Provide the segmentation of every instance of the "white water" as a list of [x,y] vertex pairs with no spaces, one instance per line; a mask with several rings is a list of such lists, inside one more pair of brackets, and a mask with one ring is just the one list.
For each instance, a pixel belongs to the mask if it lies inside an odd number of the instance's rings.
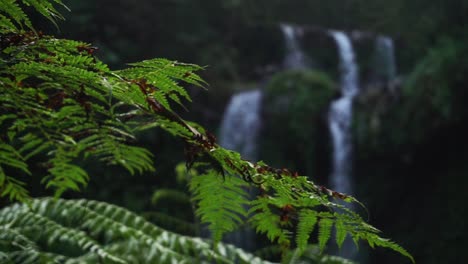
[[352,110],[352,101],[359,91],[358,76],[358,67],[356,63],[353,49],[349,38],[343,32],[337,31],[331,31],[330,34],[335,40],[338,47],[340,60],[341,84],[340,83],[341,97],[333,101],[330,107],[329,116],[329,127],[333,143],[333,164],[331,176],[331,186],[335,191],[352,194],[351,174],[352,168],[352,139],[351,134]]
[[[257,158],[257,139],[261,123],[260,114],[260,110],[262,94],[260,90],[251,90],[253,91],[242,92],[237,94],[232,97],[225,111],[222,122],[220,134],[220,145],[225,148],[237,151],[246,159],[255,161]],[[256,249],[255,233],[252,229],[246,228],[242,228],[226,235],[222,241],[233,244],[246,250],[251,251]]]
[[[328,123],[333,145],[332,171],[330,177],[331,188],[336,191],[348,194],[353,194],[352,179],[352,138],[351,131],[353,98],[359,93],[358,67],[355,61],[355,57],[351,41],[345,33],[338,31],[330,31],[330,34],[334,39],[338,47],[340,62],[341,84],[340,82],[341,97],[332,102],[329,110]],[[348,238],[343,245],[339,253],[342,257],[349,258],[356,258],[357,251],[351,240]]]
[[259,113],[260,112],[261,94],[260,90],[251,90],[253,91],[242,92],[237,94],[232,97],[227,107],[222,120],[220,135],[220,145],[225,148],[237,151],[245,158],[252,160],[256,159],[256,143],[261,121]]
[[294,27],[288,24],[281,24],[281,28],[283,35],[285,39],[286,51],[286,56],[284,60],[284,65],[283,65],[285,69],[298,69],[307,68],[306,57],[298,42],[298,31],[300,31],[300,28]]
[[380,35],[376,37],[375,48],[376,58],[377,60],[376,65],[378,77],[384,81],[387,82],[394,80],[396,78],[397,72],[393,39],[387,36]]

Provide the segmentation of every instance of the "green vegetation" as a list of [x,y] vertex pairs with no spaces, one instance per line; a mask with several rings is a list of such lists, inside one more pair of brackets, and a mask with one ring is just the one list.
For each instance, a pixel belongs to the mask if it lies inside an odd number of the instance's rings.
[[384,152],[389,151],[388,146],[397,149],[403,146],[408,146],[412,144],[421,144],[439,130],[458,123],[466,118],[467,112],[464,103],[467,95],[465,87],[466,83],[465,77],[468,72],[468,66],[460,59],[468,56],[468,50],[464,43],[450,39],[444,39],[436,46],[430,50],[427,56],[423,58],[403,83],[398,95],[383,92],[379,94],[364,94],[358,104],[355,121],[356,139],[363,148],[371,148],[371,151]]
[[[467,99],[468,70],[466,62],[467,50],[466,38],[455,39],[444,38],[428,51],[403,82],[398,93],[380,92],[363,94],[357,102],[354,123],[355,139],[357,151],[356,163],[359,170],[356,174],[358,190],[356,194],[366,201],[377,222],[381,222],[385,226],[392,226],[392,233],[401,239],[408,238],[408,231],[417,226],[424,226],[407,240],[416,258],[426,263],[459,262],[461,257],[455,248],[459,249],[467,246],[467,241],[460,237],[466,230],[466,225],[460,224],[468,215],[463,205],[466,198],[464,188],[468,171],[466,167]],[[391,221],[381,204],[390,204],[394,202],[391,197],[400,197],[400,201],[405,201],[403,206],[393,206],[392,211],[406,221]],[[440,242],[436,245],[425,241],[425,231],[444,226],[443,230],[433,232]],[[379,191],[375,190],[376,186],[380,186]],[[396,261],[389,258],[389,263]]]
[[280,73],[273,76],[264,90],[263,105],[263,120],[262,127],[263,131],[269,131],[260,138],[261,149],[260,156],[275,165],[290,168],[305,173],[313,178],[318,175],[317,168],[321,167],[316,156],[327,148],[317,140],[326,123],[326,117],[328,106],[334,96],[338,94],[338,88],[324,72],[305,70],[293,70]]
[[[161,59],[155,59],[129,64],[129,68],[113,72],[93,55],[95,48],[86,43],[56,38],[36,31],[22,7],[32,7],[51,21],[61,17],[55,9],[53,3],[61,5],[61,1],[2,0],[1,10],[0,127],[0,193],[11,200],[23,202],[3,209],[0,213],[1,226],[0,255],[2,259],[15,263],[58,261],[76,261],[120,263],[139,261],[148,262],[154,257],[160,263],[186,260],[203,262],[204,259],[231,263],[237,259],[251,264],[253,257],[234,248],[218,243],[224,233],[235,229],[244,221],[239,217],[244,216],[257,231],[266,235],[270,241],[278,243],[284,252],[297,247],[299,256],[306,248],[315,225],[318,230],[318,240],[321,253],[329,241],[333,226],[338,235],[336,241],[339,247],[347,235],[356,241],[365,240],[372,246],[389,248],[413,260],[410,254],[398,245],[379,236],[380,231],[369,225],[356,213],[345,208],[334,200],[357,202],[354,198],[316,185],[305,177],[284,169],[278,170],[262,162],[252,163],[242,159],[238,153],[221,148],[216,142],[214,136],[195,123],[186,121],[173,111],[173,105],[182,105],[191,98],[181,84],[204,86],[204,81],[195,73],[202,67]],[[185,143],[186,167],[195,166],[200,173],[190,178],[190,187],[197,214],[203,223],[207,223],[213,235],[213,245],[196,238],[188,238],[163,231],[120,207],[87,200],[59,200],[66,191],[77,191],[86,186],[90,178],[99,176],[89,174],[83,160],[100,160],[103,165],[119,165],[132,174],[153,170],[153,153],[137,145],[137,133],[157,127]],[[55,199],[30,199],[28,192],[28,177],[39,179],[46,189],[53,189]],[[260,191],[260,195],[250,200],[245,189],[247,185]],[[321,76],[311,75],[322,83],[329,83]]]
[[0,261],[10,263],[145,263],[269,263],[232,246],[218,243],[214,248],[210,242],[197,238],[184,236],[163,230],[140,217],[122,208],[106,203],[89,200],[69,200],[45,198],[32,200],[29,204],[15,205],[0,210],[0,216],[2,251]]

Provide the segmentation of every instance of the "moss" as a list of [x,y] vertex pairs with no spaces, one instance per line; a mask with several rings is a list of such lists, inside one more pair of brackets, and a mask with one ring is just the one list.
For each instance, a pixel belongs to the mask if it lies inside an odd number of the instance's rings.
[[325,116],[329,103],[337,92],[334,84],[326,74],[317,71],[301,70],[282,72],[274,76],[266,87],[264,96],[263,109],[264,120],[261,144],[261,157],[277,166],[282,166],[294,169],[304,174],[311,175],[318,171],[314,164],[318,163],[316,153],[317,149],[324,146],[317,143],[317,138],[323,138],[320,133],[327,135],[325,124]]

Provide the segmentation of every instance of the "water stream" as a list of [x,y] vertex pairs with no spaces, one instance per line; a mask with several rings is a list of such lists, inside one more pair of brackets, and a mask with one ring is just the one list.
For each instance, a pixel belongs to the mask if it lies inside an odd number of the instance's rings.
[[220,145],[225,148],[237,151],[246,159],[251,160],[256,160],[256,143],[261,121],[259,115],[261,99],[261,90],[252,90],[250,91],[242,92],[237,94],[232,97],[227,107],[223,117],[219,138],[220,138]]
[[345,33],[338,31],[331,31],[330,34],[335,40],[338,47],[340,62],[341,82],[340,87],[341,93],[341,97],[335,100],[331,103],[328,120],[333,146],[333,163],[331,177],[331,187],[337,191],[350,194],[352,193],[351,175],[352,167],[352,139],[351,135],[352,109],[352,101],[359,91],[358,76],[358,67],[355,61],[355,57],[351,42]]
[[301,29],[288,24],[282,24],[280,25],[285,41],[286,51],[286,55],[284,60],[283,65],[285,69],[300,69],[307,68],[308,65],[306,57],[298,41],[298,33]]
[[[338,31],[330,31],[330,34],[334,39],[337,45],[340,59],[340,71],[341,77],[340,86],[341,96],[332,102],[329,110],[328,123],[331,136],[333,149],[332,166],[332,171],[330,177],[330,184],[332,189],[336,191],[348,194],[353,194],[352,177],[352,163],[353,159],[352,152],[352,138],[351,131],[353,98],[359,93],[358,67],[355,60],[355,57],[351,41],[345,33]],[[346,240],[339,253],[342,257],[349,258],[353,258],[357,255],[357,250],[350,239]]]
[[376,64],[377,72],[380,78],[385,82],[391,81],[395,78],[397,73],[394,48],[393,39],[387,36],[381,35],[376,37],[375,46],[375,50],[377,62]]

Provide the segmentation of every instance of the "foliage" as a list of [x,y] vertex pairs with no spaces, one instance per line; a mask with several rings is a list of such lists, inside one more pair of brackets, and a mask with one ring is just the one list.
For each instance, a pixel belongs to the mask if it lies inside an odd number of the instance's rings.
[[69,200],[44,198],[33,200],[29,206],[25,204],[15,204],[0,211],[0,227],[2,231],[0,237],[0,261],[10,263],[36,263],[40,262],[81,263],[95,263],[101,261],[105,263],[243,263],[269,263],[230,245],[219,243],[214,247],[209,241],[180,235],[164,230],[148,222],[142,218],[122,208],[110,204],[88,200]]
[[[266,103],[265,110],[269,116],[279,120],[293,131],[299,131],[304,130],[304,123],[318,116],[324,112],[330,101],[337,92],[337,90],[334,84],[327,74],[319,71],[309,70],[291,70],[274,75],[266,89],[265,99]],[[311,136],[305,132],[297,137],[302,141],[307,140]]]
[[[364,240],[373,245],[390,248],[413,260],[403,248],[378,236],[379,231],[364,222],[360,216],[333,201],[357,202],[354,198],[316,185],[305,177],[284,169],[275,169],[262,162],[252,163],[241,158],[238,153],[221,148],[213,135],[194,123],[183,120],[172,110],[171,103],[181,104],[190,98],[181,83],[203,86],[204,82],[195,72],[202,67],[160,59],[154,59],[130,64],[130,68],[114,72],[93,56],[95,48],[81,42],[60,39],[23,29],[32,27],[17,10],[21,10],[15,1],[4,2],[14,7],[1,9],[7,20],[2,20],[1,43],[0,93],[1,129],[1,195],[25,202],[28,196],[19,177],[29,171],[32,158],[38,159],[46,172],[43,182],[47,188],[54,188],[56,198],[68,190],[78,190],[87,183],[89,177],[85,169],[76,164],[83,159],[98,159],[106,163],[120,165],[132,173],[153,170],[152,155],[148,150],[134,145],[136,132],[157,127],[184,141],[187,167],[202,163],[212,168],[207,174],[197,175],[191,179],[191,187],[197,206],[197,212],[203,222],[209,223],[214,238],[215,248],[224,247],[218,241],[226,231],[233,230],[242,222],[240,216],[247,216],[249,222],[258,232],[265,233],[271,241],[277,241],[284,249],[292,246],[293,227],[298,224],[297,235],[301,251],[314,225],[304,226],[296,217],[317,212],[318,238],[321,252],[330,238],[331,229],[334,224],[340,234],[349,234],[355,241]],[[153,240],[160,234],[158,230],[121,209],[95,202],[51,200],[29,200],[29,205],[17,205],[3,210],[5,230],[22,241],[18,258],[43,258],[56,259],[60,256],[37,252],[34,242],[25,232],[52,243],[60,241],[77,245],[82,251],[90,253],[83,256],[123,263],[122,257],[114,256],[113,252],[128,248],[125,243],[104,248],[97,243],[98,238],[130,236],[152,246],[150,250],[159,250],[168,257],[160,256],[160,261],[183,260],[192,255],[195,248],[198,256],[215,257],[210,251],[203,255],[210,246],[198,240],[184,239],[189,243],[193,242],[193,247],[182,247],[175,236],[162,232],[161,243],[174,243],[183,251],[179,253],[164,248]],[[245,188],[246,183],[262,192],[256,199],[248,202]],[[54,13],[48,1],[36,2],[38,8],[52,18]],[[90,231],[92,238],[80,231],[60,226],[70,222]],[[17,28],[8,27],[8,21],[15,21]],[[246,202],[251,206],[247,212],[242,206]],[[48,213],[55,213],[54,218],[49,219]],[[76,218],[84,218],[75,223]],[[34,223],[39,226],[27,226]],[[7,243],[7,247],[16,245]],[[154,232],[150,237],[147,232]]]
[[[319,162],[318,158],[326,149],[325,143],[319,141],[321,131],[326,131],[326,115],[329,104],[337,92],[336,86],[326,73],[314,70],[291,70],[274,75],[265,88],[262,111],[263,120],[262,127],[265,136],[260,138],[261,150],[260,156],[277,166],[292,168],[313,177],[321,174],[317,170],[325,162]],[[278,137],[284,140],[277,141]]]
[[[133,64],[131,68],[115,73],[110,71],[104,64],[93,57],[94,47],[82,42],[63,40],[30,32],[9,33],[3,30],[2,46],[1,91],[3,96],[0,100],[2,116],[0,125],[5,134],[1,141],[2,162],[4,166],[0,172],[0,182],[3,187],[2,196],[9,195],[11,199],[25,200],[27,193],[18,179],[8,176],[6,168],[16,168],[28,174],[30,168],[25,162],[43,153],[48,153],[40,165],[47,170],[47,176],[42,179],[47,188],[54,188],[56,197],[68,189],[77,190],[87,182],[89,177],[86,171],[74,164],[81,158],[98,159],[106,163],[121,165],[131,173],[155,170],[153,166],[152,155],[148,150],[134,145],[136,131],[146,129],[157,124],[145,120],[145,113],[150,111],[149,107],[165,109],[171,114],[169,100],[181,103],[181,97],[188,98],[187,94],[175,80],[182,79],[188,83],[199,84],[203,81],[196,75],[190,72],[201,68],[195,65],[181,64],[162,59],[156,59]],[[158,125],[166,124],[167,130],[178,128],[179,124],[160,118]],[[146,94],[151,94],[155,101],[147,102]],[[137,123],[135,117],[139,118]]]
[[[465,76],[468,72],[468,66],[458,58],[467,57],[468,51],[465,41],[459,42],[448,38],[439,42],[437,46],[431,49],[404,81],[400,88],[398,98],[391,94],[383,92],[369,96],[365,94],[361,97],[357,106],[354,124],[357,141],[364,148],[369,148],[369,151],[382,152],[388,152],[390,147],[397,151],[412,144],[422,144],[439,130],[462,121],[468,114],[464,107],[464,103],[468,95],[464,88],[466,84]],[[393,133],[387,133],[391,129]]]
[[205,174],[195,176],[190,182],[190,189],[193,195],[193,199],[198,206],[196,213],[200,218],[202,222],[209,224],[209,228],[212,232],[212,236],[215,241],[220,241],[223,234],[235,230],[238,225],[244,221],[242,220],[247,214],[245,207],[249,202],[248,197],[248,193],[242,189],[247,187],[247,183],[240,178],[228,176],[223,180],[214,170],[208,170]]

